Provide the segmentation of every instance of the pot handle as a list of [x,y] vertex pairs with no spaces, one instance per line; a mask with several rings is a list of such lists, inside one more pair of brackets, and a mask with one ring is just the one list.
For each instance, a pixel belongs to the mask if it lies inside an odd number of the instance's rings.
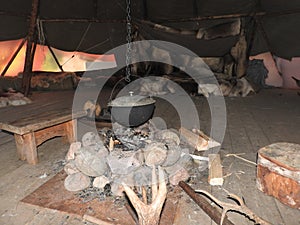
[[[126,77],[125,77],[121,78],[121,79],[117,81],[112,90],[110,95],[108,103],[109,102],[113,101],[112,100],[112,97],[115,90],[115,89],[122,80],[126,80]],[[132,96],[133,94],[133,92],[129,92],[129,95]],[[130,76],[138,77],[140,76],[132,75]]]

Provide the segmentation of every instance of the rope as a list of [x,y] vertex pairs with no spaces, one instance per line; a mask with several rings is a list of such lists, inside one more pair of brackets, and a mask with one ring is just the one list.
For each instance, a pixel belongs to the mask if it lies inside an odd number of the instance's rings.
[[[75,50],[75,53],[76,51],[77,52],[82,43],[88,32],[91,26],[91,23],[89,23],[79,42]],[[74,53],[71,57],[64,62],[61,66],[63,66],[67,63],[77,55],[78,54]]]
[[38,17],[36,23],[36,24],[38,35],[38,40],[40,44],[44,45],[45,43],[45,36],[43,28],[43,23]]

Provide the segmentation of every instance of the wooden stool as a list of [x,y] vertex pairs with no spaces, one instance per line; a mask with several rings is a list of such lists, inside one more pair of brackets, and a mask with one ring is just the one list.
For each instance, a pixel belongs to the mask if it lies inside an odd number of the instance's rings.
[[257,168],[257,185],[258,189],[267,194],[275,197],[285,204],[291,207],[300,209],[300,145],[291,143],[275,143],[260,149],[258,153]]
[[34,165],[38,163],[37,146],[50,139],[54,137],[61,136],[65,137],[69,143],[75,142],[77,138],[77,118],[87,115],[85,111],[75,112],[77,113],[72,113],[70,109],[59,109],[40,113],[36,114],[29,114],[28,115],[13,121],[0,122],[0,129],[8,131],[14,133],[17,148],[17,152],[18,156],[21,160],[27,160],[28,163]]

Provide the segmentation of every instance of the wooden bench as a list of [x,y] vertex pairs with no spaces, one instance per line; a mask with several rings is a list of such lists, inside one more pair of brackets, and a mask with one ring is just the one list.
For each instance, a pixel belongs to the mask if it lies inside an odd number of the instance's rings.
[[[18,157],[22,160],[27,160],[28,163],[33,165],[38,163],[37,146],[54,137],[60,136],[64,137],[70,143],[75,142],[77,138],[77,118],[87,115],[85,111],[82,111],[73,113],[70,107],[67,108],[51,109],[44,108],[43,110],[38,110],[30,109],[23,107],[15,107],[14,112],[8,109],[1,113],[0,125],[0,129],[10,132],[14,134],[17,150]],[[21,113],[17,111],[22,109],[26,112]],[[11,111],[11,115],[8,114]]]

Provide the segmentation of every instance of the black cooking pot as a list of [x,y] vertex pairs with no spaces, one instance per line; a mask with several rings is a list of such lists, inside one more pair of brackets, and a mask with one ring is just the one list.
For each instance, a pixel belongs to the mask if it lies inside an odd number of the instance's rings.
[[135,127],[143,124],[149,120],[152,116],[154,111],[155,105],[155,100],[150,97],[137,95],[133,95],[131,92],[129,96],[125,96],[119,97],[110,102],[108,105],[110,107],[111,115],[113,122],[117,122],[121,125],[128,127]]

